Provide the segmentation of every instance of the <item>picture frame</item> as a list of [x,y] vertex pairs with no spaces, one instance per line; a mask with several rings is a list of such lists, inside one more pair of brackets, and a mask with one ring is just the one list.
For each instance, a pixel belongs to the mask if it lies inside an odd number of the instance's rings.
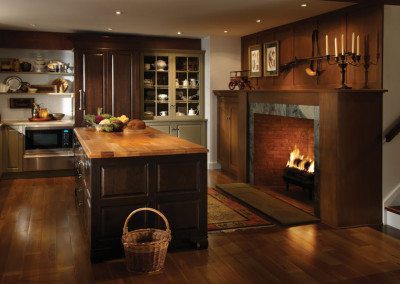
[[249,77],[261,77],[262,73],[262,59],[261,61],[262,55],[262,48],[261,44],[256,44],[258,45],[253,45],[249,47],[248,55],[249,57]]
[[263,47],[264,52],[263,57],[263,70],[264,76],[268,77],[271,76],[278,76],[279,74],[279,43],[278,41],[274,41],[272,42],[264,43],[264,49]]

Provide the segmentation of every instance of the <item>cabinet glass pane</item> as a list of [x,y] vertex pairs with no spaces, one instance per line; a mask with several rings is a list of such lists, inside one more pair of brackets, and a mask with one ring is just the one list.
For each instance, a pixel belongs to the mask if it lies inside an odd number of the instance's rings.
[[144,83],[143,81],[144,87],[143,93],[144,99],[144,112],[152,112],[156,116],[168,116],[169,104],[169,75],[168,71],[169,67],[169,61],[168,56],[150,55],[148,56],[144,56]]
[[199,103],[199,57],[193,57],[177,56],[175,64],[176,64],[175,85],[175,116],[189,115],[191,116],[198,115],[199,111],[198,109]]

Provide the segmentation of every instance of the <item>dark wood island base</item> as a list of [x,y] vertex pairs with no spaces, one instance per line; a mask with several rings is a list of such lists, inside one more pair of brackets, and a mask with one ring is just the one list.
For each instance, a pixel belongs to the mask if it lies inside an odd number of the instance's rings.
[[[207,174],[206,170],[207,156],[207,150],[203,147],[149,128],[142,132],[106,133],[96,132],[87,128],[77,128],[75,132],[76,189],[75,189],[77,204],[82,217],[82,223],[88,240],[92,263],[124,256],[121,242],[122,230],[125,219],[131,211],[141,207],[152,207],[162,212],[169,220],[172,232],[171,248],[192,246],[198,249],[204,249],[208,247],[207,234]],[[130,230],[151,227],[163,229],[164,223],[160,218],[150,213],[140,213],[131,221]],[[118,147],[122,147],[126,151],[121,151]]]

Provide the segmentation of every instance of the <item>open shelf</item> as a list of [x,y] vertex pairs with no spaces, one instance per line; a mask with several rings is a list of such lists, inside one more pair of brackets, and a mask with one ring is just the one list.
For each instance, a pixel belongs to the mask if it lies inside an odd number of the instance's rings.
[[11,71],[0,71],[0,73],[9,74],[19,74],[42,75],[50,75],[67,76],[74,76],[74,73],[60,72],[27,72],[19,71],[21,72]]
[[60,96],[69,97],[73,97],[74,95],[74,93],[27,93],[19,92],[11,93],[13,92],[8,92],[6,93],[0,93],[0,95],[18,95],[16,96],[23,95],[32,95],[30,96],[38,95],[43,96],[41,95],[48,96],[57,96],[62,97]]

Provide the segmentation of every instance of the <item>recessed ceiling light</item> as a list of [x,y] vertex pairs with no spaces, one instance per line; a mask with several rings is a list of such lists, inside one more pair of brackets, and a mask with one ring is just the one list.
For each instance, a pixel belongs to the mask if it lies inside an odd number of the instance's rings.
[[32,27],[36,27],[36,24],[31,23],[30,26]]
[[122,11],[118,10],[116,11],[115,12],[116,15],[121,15],[122,13]]
[[106,29],[109,31],[112,31],[114,29],[110,27]]
[[257,19],[256,22],[259,23],[261,22],[261,19]]
[[179,31],[178,30],[177,34],[180,35],[183,33]]
[[304,3],[299,6],[303,7],[307,7],[307,5],[308,4]]
[[224,30],[224,33],[228,33],[228,31],[226,30]]

